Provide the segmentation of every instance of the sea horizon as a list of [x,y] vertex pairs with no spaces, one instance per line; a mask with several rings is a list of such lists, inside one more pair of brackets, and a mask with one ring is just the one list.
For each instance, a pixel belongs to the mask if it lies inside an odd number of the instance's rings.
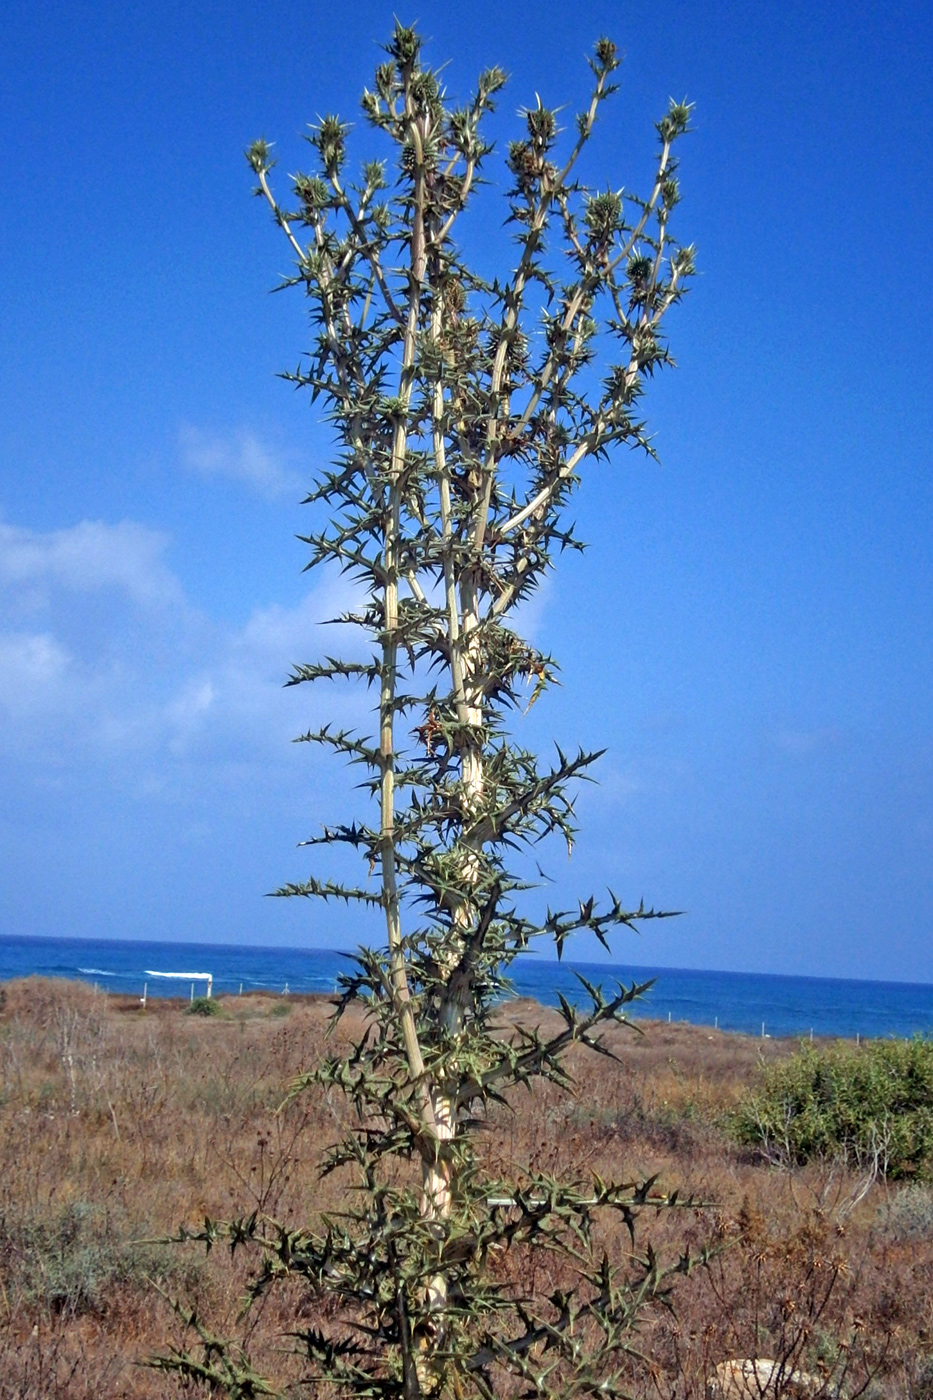
[[[532,951],[518,955],[508,977],[515,995],[533,998],[545,1005],[557,1005],[559,995],[587,1003],[579,974],[597,984],[655,981],[650,993],[629,1008],[632,1019],[671,1020],[761,1036],[878,1037],[933,1033],[933,983],[709,969],[676,968],[627,962],[563,960]],[[0,982],[36,974],[80,980],[111,992],[150,997],[202,994],[205,985],[191,981],[191,974],[211,974],[215,996],[262,990],[280,994],[333,993],[340,972],[347,970],[356,950],[238,944],[199,940],[93,939],[60,936],[0,935]],[[188,980],[155,975],[183,970]]]
[[[933,982],[900,978],[882,978],[823,976],[805,973],[781,973],[747,969],[682,967],[665,964],[641,964],[627,960],[619,962],[602,960],[595,962],[577,958],[563,958],[531,948],[518,955],[519,960],[532,959],[561,966],[583,967],[628,968],[650,972],[654,975],[666,972],[707,976],[750,977],[809,982],[849,983],[867,986],[888,986],[933,990]],[[253,952],[328,956],[352,959],[362,945],[357,944],[344,949],[292,944],[250,944],[211,939],[88,938],[65,935],[24,935],[0,934],[0,942],[43,943],[51,944],[78,943],[111,945],[117,947],[167,947],[248,951]],[[0,960],[0,981],[8,980],[2,969]]]

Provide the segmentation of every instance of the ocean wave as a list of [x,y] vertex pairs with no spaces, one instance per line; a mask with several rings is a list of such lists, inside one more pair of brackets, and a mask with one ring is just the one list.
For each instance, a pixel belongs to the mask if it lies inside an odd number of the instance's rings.
[[112,977],[120,975],[116,972],[95,968],[78,967],[77,971],[83,975],[91,975],[105,977]]

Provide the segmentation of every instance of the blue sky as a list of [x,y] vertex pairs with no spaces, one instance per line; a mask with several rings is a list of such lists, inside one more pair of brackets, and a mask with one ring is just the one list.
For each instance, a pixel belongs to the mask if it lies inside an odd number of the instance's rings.
[[[564,667],[564,686],[528,716],[531,738],[608,747],[597,785],[580,795],[581,838],[571,864],[556,849],[546,864],[562,898],[610,884],[626,897],[689,912],[618,946],[618,959],[645,964],[933,981],[933,717],[931,713],[931,289],[926,242],[933,219],[928,99],[933,23],[923,4],[671,3],[657,9],[604,2],[430,4],[414,12],[452,93],[465,95],[479,69],[497,62],[512,75],[494,125],[502,145],[536,91],[550,104],[583,102],[591,41],[607,31],[627,53],[619,93],[594,142],[588,172],[594,182],[646,186],[655,120],[671,95],[696,102],[695,133],[684,143],[679,233],[698,244],[701,277],[668,329],[679,368],[651,390],[647,407],[663,466],[627,455],[588,474],[576,511],[589,553],[563,561],[529,622]],[[341,600],[340,583],[303,575],[301,488],[328,452],[327,431],[275,373],[295,364],[307,340],[302,299],[267,295],[289,259],[251,187],[241,150],[259,134],[277,142],[281,176],[301,166],[303,124],[332,109],[352,119],[398,5],[38,3],[8,11],[0,90],[7,153],[0,232],[4,301],[0,330],[0,919],[7,934],[150,937],[341,946],[366,934],[350,916],[262,894],[306,869],[296,843],[339,812],[347,780],[289,738],[329,711],[331,697],[280,688],[291,663],[317,654],[319,621]],[[490,267],[511,255],[498,204],[504,179],[496,160],[471,237]]]

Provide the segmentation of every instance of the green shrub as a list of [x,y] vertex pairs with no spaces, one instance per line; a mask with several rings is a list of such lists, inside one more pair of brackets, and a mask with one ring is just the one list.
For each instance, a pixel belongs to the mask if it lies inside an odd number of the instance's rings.
[[51,1209],[21,1212],[8,1208],[0,1212],[0,1274],[9,1304],[22,1301],[61,1315],[105,1314],[118,1287],[147,1288],[150,1276],[178,1276],[180,1262],[165,1250],[131,1242],[133,1228],[122,1215],[81,1200]]
[[914,1241],[933,1237],[933,1187],[920,1182],[909,1182],[884,1202],[878,1214],[878,1222],[884,1234],[894,1241]]
[[207,1017],[218,1017],[223,1015],[223,1009],[221,1005],[216,999],[200,996],[192,999],[186,1013]]
[[761,1148],[770,1159],[790,1165],[816,1158],[840,1158],[858,1167],[875,1166],[879,1172],[892,1178],[930,1178],[933,1165],[933,1042],[918,1036],[912,1039],[865,1042],[860,1048],[844,1042],[829,1048],[803,1047],[786,1062],[764,1068],[759,1088],[749,1096],[732,1117],[733,1131],[740,1142]]

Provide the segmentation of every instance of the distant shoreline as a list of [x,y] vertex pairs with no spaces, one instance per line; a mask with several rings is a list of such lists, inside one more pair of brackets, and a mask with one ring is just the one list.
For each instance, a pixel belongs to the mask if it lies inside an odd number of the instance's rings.
[[[673,1037],[677,1040],[715,1040],[769,1043],[777,1049],[796,1047],[802,1042],[819,1044],[868,1042],[873,1037],[793,1033],[761,1036],[745,1030],[716,1027],[683,1019],[663,1019],[640,1014],[624,1023],[611,1023],[617,1026],[630,1025],[636,1037],[641,1034],[653,1039],[660,1035]],[[7,990],[19,990],[31,982],[42,985],[80,989],[105,998],[109,1009],[119,1015],[159,1015],[188,1012],[191,996],[160,992],[148,996],[144,1008],[140,997],[128,992],[92,983],[83,978],[31,973],[22,976],[0,979],[0,1016]],[[324,991],[281,992],[271,988],[252,988],[242,993],[227,991],[216,992],[212,999],[235,1015],[238,1006],[244,1010],[264,1002],[295,1007],[312,1007],[337,1001],[337,993]],[[511,1010],[517,1019],[524,1020],[535,1015],[558,1017],[557,1008],[530,996],[518,994],[499,1003]]]
[[[553,1007],[561,996],[586,1007],[590,997],[579,977],[611,993],[620,982],[629,985],[657,979],[647,996],[630,1007],[632,1021],[680,1022],[762,1038],[872,1038],[933,1034],[933,985],[715,972],[606,963],[576,963],[523,955],[511,965],[509,980],[516,994]],[[152,970],[210,973],[215,995],[257,991],[330,994],[351,967],[352,954],[321,950],[171,942],[28,938],[19,936],[0,938],[0,981],[33,974],[80,980],[134,997],[195,996],[204,986],[181,986],[152,976]]]
[[[707,978],[745,979],[749,978],[820,985],[829,984],[863,989],[876,987],[895,988],[933,993],[933,982],[917,981],[901,978],[844,977],[806,973],[788,973],[719,968],[680,967],[671,965],[643,965],[625,960],[615,963],[606,961],[592,962],[571,957],[561,960],[552,954],[530,949],[517,955],[516,961],[526,966],[547,967],[582,967],[610,973],[620,967],[641,977],[689,976]],[[359,947],[326,948],[309,945],[267,945],[179,939],[93,939],[56,935],[0,934],[0,950],[4,943],[144,949],[198,950],[206,955],[237,953],[257,954],[273,958],[289,956],[352,960]]]

